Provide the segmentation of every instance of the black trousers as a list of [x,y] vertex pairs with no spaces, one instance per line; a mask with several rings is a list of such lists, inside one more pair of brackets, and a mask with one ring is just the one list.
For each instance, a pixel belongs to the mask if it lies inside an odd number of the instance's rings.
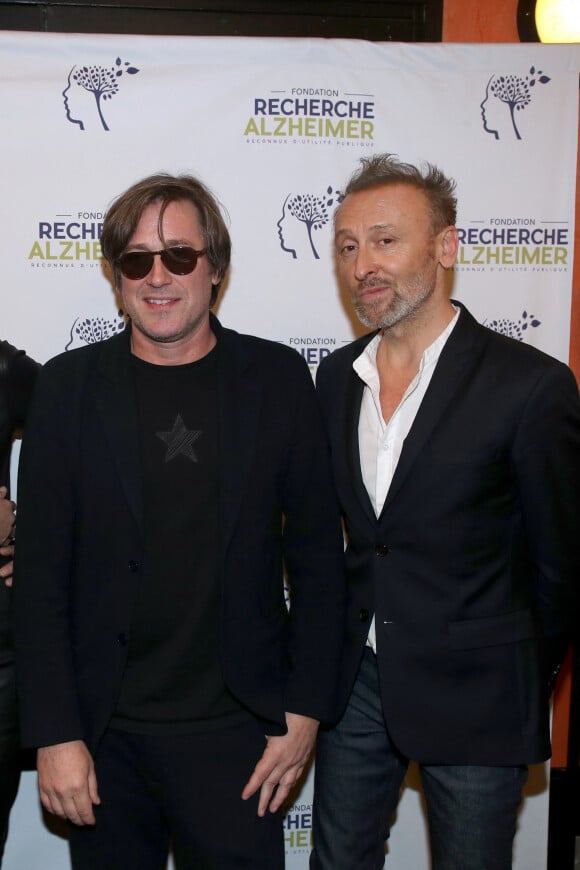
[[8,832],[9,815],[17,793],[20,778],[21,766],[21,759],[18,724],[18,715],[14,663],[10,661],[0,662],[0,865]]
[[254,721],[208,733],[163,737],[136,734],[110,729],[105,735],[96,755],[95,766],[101,806],[95,807],[96,823],[94,827],[70,826],[71,857],[74,870],[164,870],[170,847],[178,870],[284,870],[283,818],[280,813],[257,817],[258,798],[242,801],[240,795],[265,746],[265,737]]

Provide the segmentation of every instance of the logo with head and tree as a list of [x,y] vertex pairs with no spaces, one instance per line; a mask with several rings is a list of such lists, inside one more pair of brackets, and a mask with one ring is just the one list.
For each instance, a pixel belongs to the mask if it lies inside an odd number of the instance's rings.
[[70,69],[67,79],[67,85],[62,93],[67,120],[72,124],[85,131],[96,118],[103,129],[108,132],[109,128],[105,116],[105,104],[119,93],[122,76],[138,74],[139,70],[129,62],[117,57],[113,65],[109,67],[98,65],[75,65]]
[[315,243],[315,234],[330,222],[332,208],[340,203],[344,197],[342,193],[329,185],[323,194],[291,192],[287,195],[282,206],[282,214],[277,223],[281,249],[291,254],[294,260],[304,255],[311,256],[315,259],[320,259],[320,255]]
[[518,114],[524,111],[532,101],[533,88],[538,84],[547,84],[551,79],[540,70],[532,66],[527,75],[521,76],[514,74],[500,74],[494,73],[487,82],[485,97],[480,105],[483,124],[483,129],[497,140],[513,136],[520,141],[522,137],[517,120]]

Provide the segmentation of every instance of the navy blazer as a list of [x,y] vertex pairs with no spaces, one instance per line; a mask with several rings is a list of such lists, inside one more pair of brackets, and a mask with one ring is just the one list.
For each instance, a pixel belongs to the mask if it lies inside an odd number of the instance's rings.
[[352,687],[373,613],[376,618],[378,667],[387,726],[396,745],[408,757],[426,763],[512,765],[536,762],[549,756],[548,703],[541,639],[560,636],[571,630],[580,575],[580,406],[576,382],[569,368],[535,349],[500,335],[478,324],[464,307],[443,350],[404,447],[380,517],[376,518],[361,477],[358,438],[358,421],[364,385],[351,366],[373,335],[359,340],[325,358],[319,369],[317,383],[329,436],[336,482],[348,537],[347,566],[349,585],[348,648],[343,669],[343,699]]
[[[39,746],[83,738],[93,753],[115,708],[131,635],[131,616],[144,556],[144,539],[140,442],[128,330],[110,340],[60,355],[45,365],[31,409],[20,461],[15,621],[23,745]],[[345,598],[342,537],[326,442],[312,378],[301,355],[279,344],[226,330],[212,315],[212,328],[218,339],[220,506],[222,522],[222,576],[221,657],[225,681],[231,692],[275,734],[285,731],[285,710],[328,721],[337,716],[336,684],[343,629]],[[292,606],[288,614],[282,589],[285,569],[291,586]]]

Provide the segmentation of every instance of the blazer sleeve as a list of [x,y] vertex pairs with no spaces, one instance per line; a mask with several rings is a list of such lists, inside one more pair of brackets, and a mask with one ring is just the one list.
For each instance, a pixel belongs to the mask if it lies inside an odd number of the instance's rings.
[[530,394],[520,420],[513,447],[513,459],[529,548],[531,553],[536,604],[546,638],[556,641],[560,638],[570,637],[578,611],[578,586],[580,579],[580,405],[576,381],[571,371],[562,364],[551,361]]
[[17,355],[13,357],[8,376],[8,394],[12,419],[16,428],[23,428],[33,392],[40,369],[40,364],[29,357],[21,350]]
[[340,664],[344,634],[346,591],[343,542],[339,507],[332,478],[329,453],[317,397],[310,374],[304,365],[294,416],[290,451],[284,479],[284,556],[291,597],[288,649],[290,669],[285,689],[286,711],[308,715],[328,722],[335,718],[338,712],[336,692],[340,674]]
[[22,741],[24,746],[43,746],[83,737],[77,700],[69,633],[69,584],[73,555],[75,515],[74,475],[75,449],[73,399],[70,387],[59,375],[58,367],[49,363],[41,373],[29,413],[20,456],[18,490],[18,523],[14,587],[14,627]]

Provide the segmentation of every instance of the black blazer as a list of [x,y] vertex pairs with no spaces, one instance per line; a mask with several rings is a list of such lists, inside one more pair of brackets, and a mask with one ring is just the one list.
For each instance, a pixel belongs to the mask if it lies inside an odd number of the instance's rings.
[[349,695],[374,611],[376,617],[378,661],[385,721],[395,743],[406,756],[426,763],[521,764],[539,761],[549,755],[548,702],[542,655],[542,637],[557,637],[570,630],[580,573],[580,407],[575,379],[567,367],[539,351],[485,329],[462,307],[460,317],[442,352],[426,394],[405,443],[382,513],[377,520],[361,478],[358,442],[358,420],[364,385],[351,366],[373,336],[367,336],[327,357],[319,368],[318,385],[331,446],[335,477],[348,537],[347,566],[349,580],[348,647],[343,672],[343,697]]
[[26,355],[24,351],[19,350],[6,341],[0,341],[0,485],[5,485],[9,487],[9,470],[11,446],[15,431],[23,427],[28,407],[38,373],[40,369],[40,365]]
[[[10,471],[11,449],[14,435],[24,424],[28,407],[40,366],[26,355],[24,351],[19,350],[6,341],[0,341],[0,485],[6,485],[10,493]],[[0,665],[13,661],[14,657],[11,614],[12,608],[12,589],[5,586],[0,580]],[[0,565],[9,561],[9,557],[0,557]]]
[[[30,412],[20,461],[15,623],[23,745],[39,746],[83,738],[93,752],[113,713],[126,661],[132,610],[143,559],[143,527],[139,439],[128,330],[105,342],[60,355],[45,366]],[[226,330],[212,316],[212,326],[219,343],[220,506],[223,525],[221,654],[225,680],[232,693],[262,721],[269,734],[285,731],[285,710],[327,720],[336,717],[336,683],[344,617],[343,549],[338,506],[331,479],[328,451],[312,380],[302,357],[282,345]],[[283,592],[283,565],[292,587],[292,607],[288,615]]]

